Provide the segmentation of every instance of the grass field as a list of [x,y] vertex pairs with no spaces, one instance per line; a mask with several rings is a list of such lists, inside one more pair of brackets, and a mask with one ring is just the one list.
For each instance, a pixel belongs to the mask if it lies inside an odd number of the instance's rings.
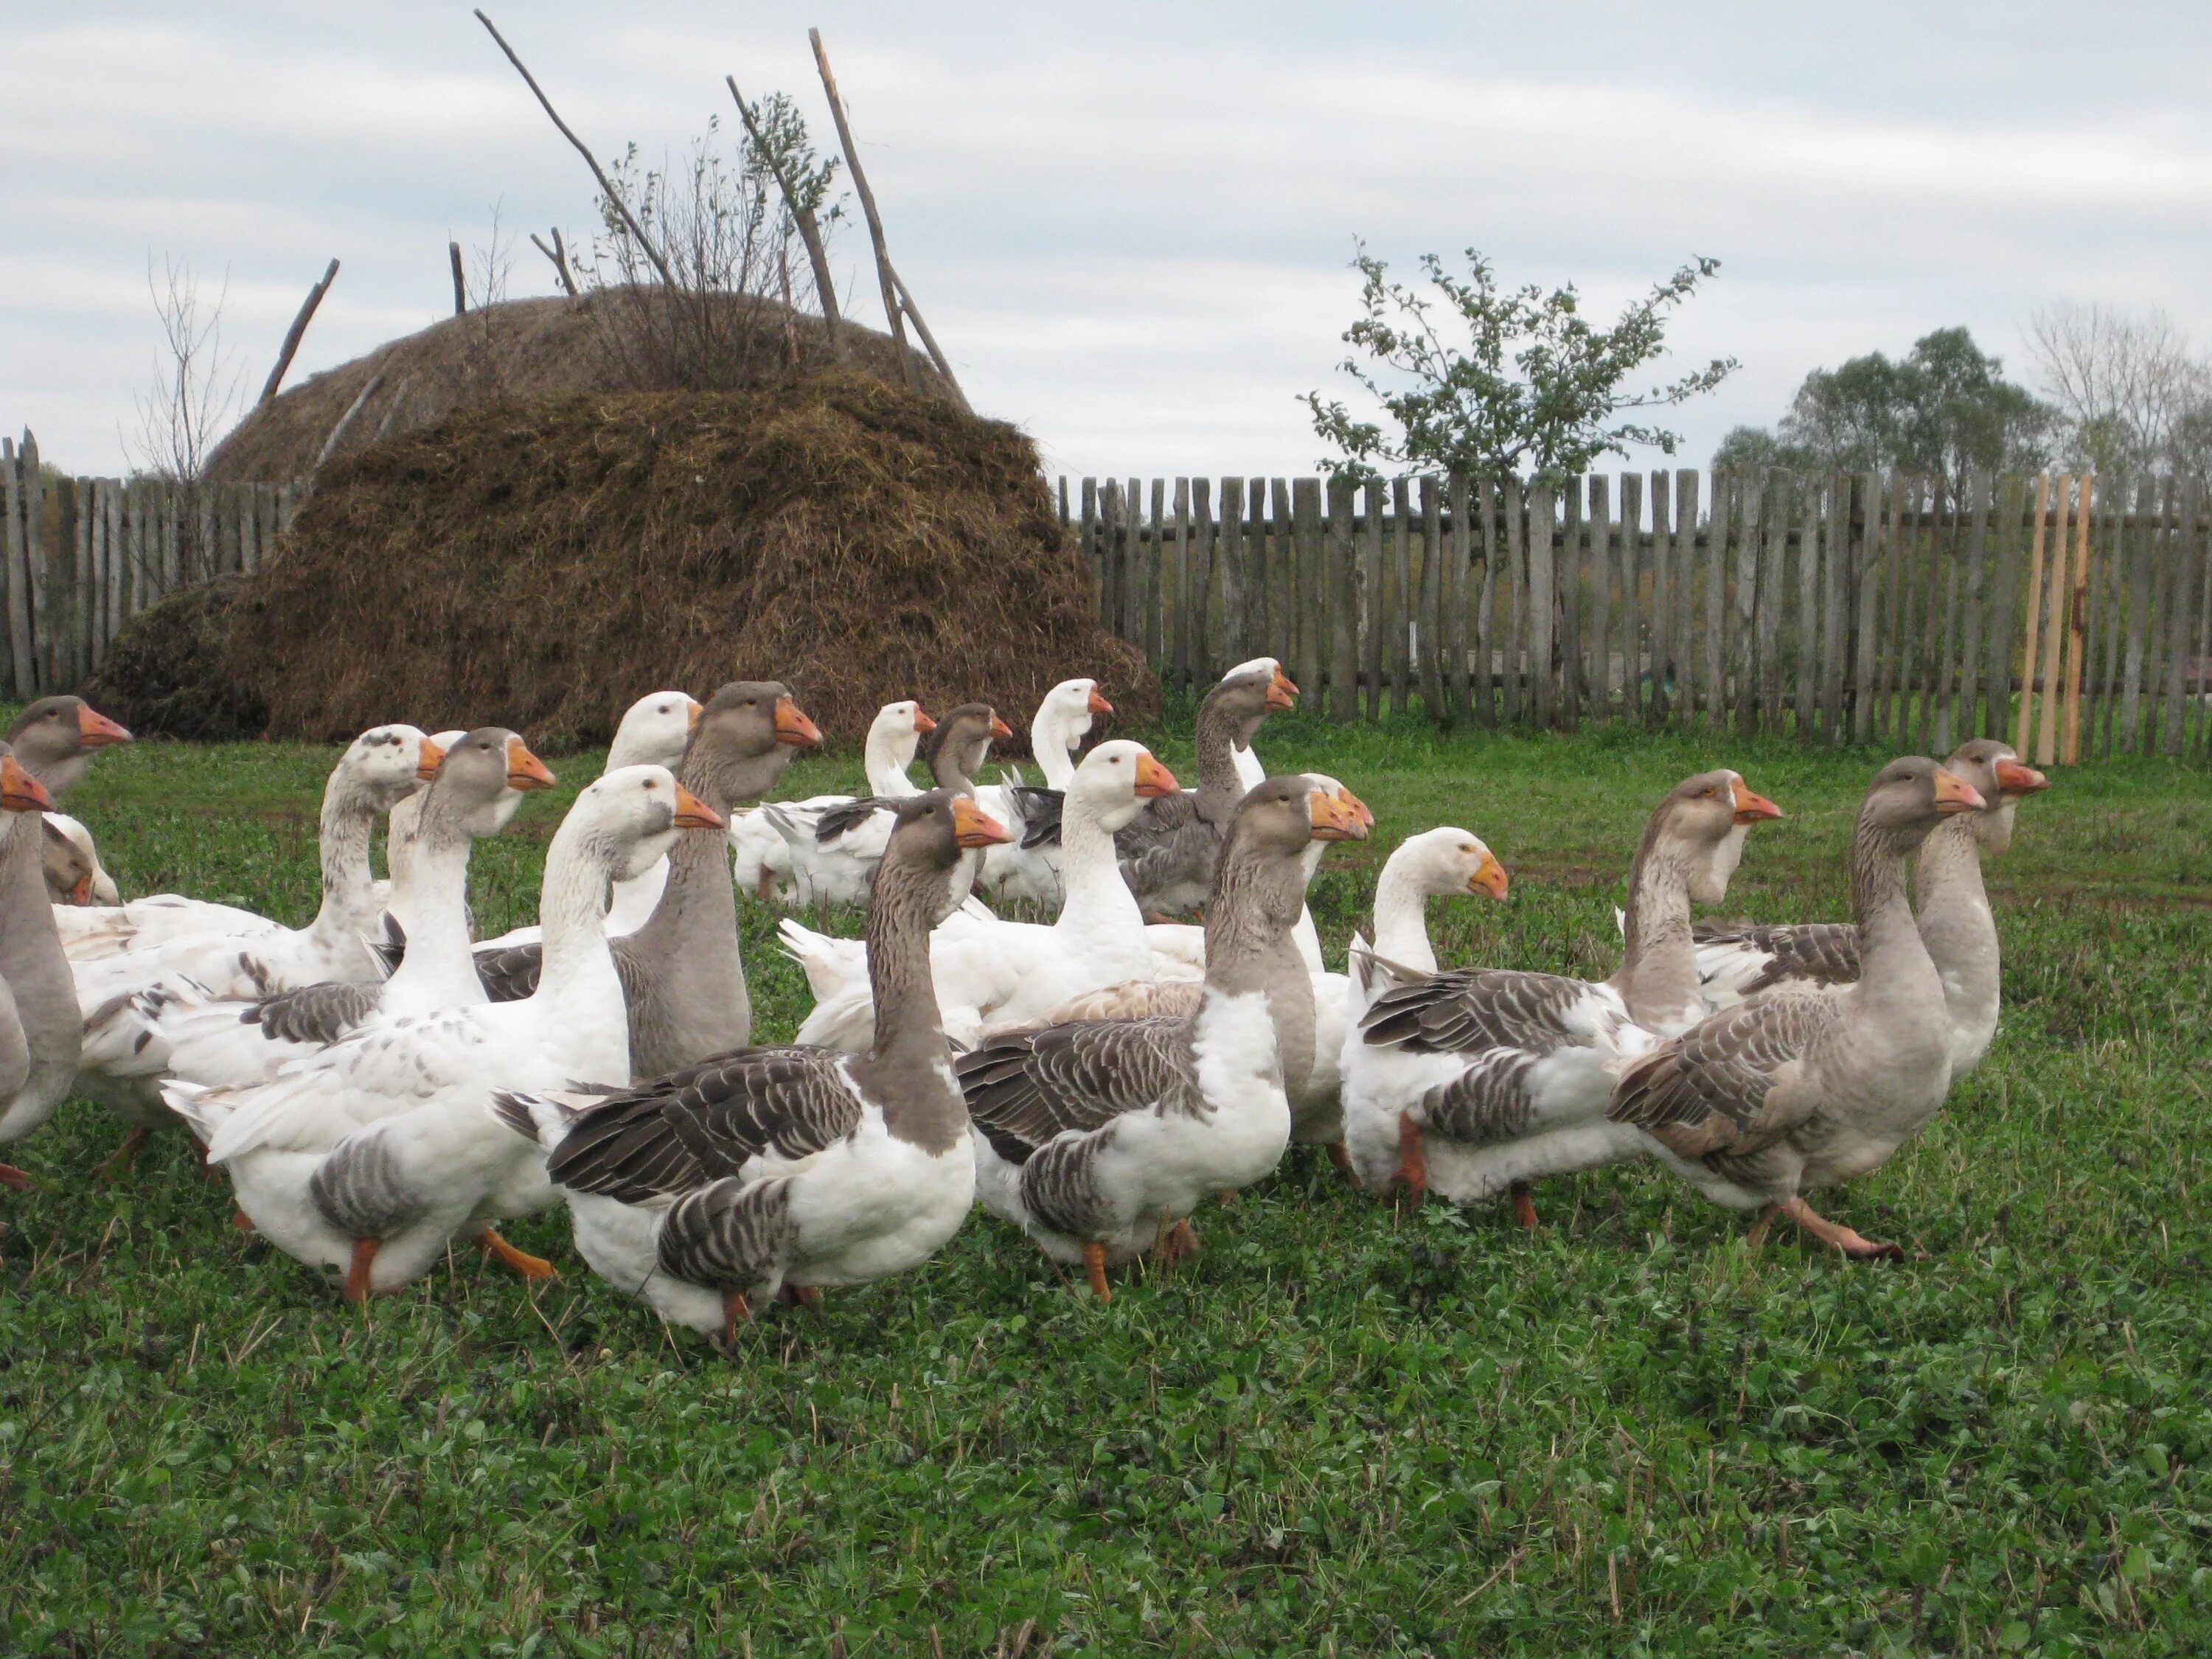
[[[1850,1266],[1788,1237],[1749,1256],[1742,1226],[1650,1169],[1616,1170],[1540,1192],[1543,1229],[1524,1237],[1500,1212],[1378,1207],[1302,1152],[1235,1206],[1202,1212],[1203,1257],[1095,1305],[1012,1232],[981,1215],[924,1271],[757,1322],[726,1358],[593,1279],[551,1212],[510,1232],[564,1270],[535,1293],[467,1253],[410,1292],[356,1312],[228,1223],[228,1206],[181,1139],[155,1144],[114,1188],[92,1176],[119,1132],[81,1103],[11,1155],[41,1179],[0,1217],[0,1652],[51,1653],[826,1654],[2200,1654],[2212,1650],[2212,779],[2166,763],[2131,762],[2059,775],[1991,877],[2007,950],[2005,1019],[1993,1054],[1923,1139],[1825,1209],[1921,1253],[1905,1265]],[[1485,836],[1514,875],[1511,902],[1435,908],[1443,958],[1604,973],[1628,854],[1650,803],[1681,775],[1724,761],[1791,815],[1754,832],[1729,908],[1773,920],[1843,915],[1839,856],[1857,793],[1880,758],[1670,737],[1480,738],[1277,723],[1262,745],[1273,764],[1341,775],[1376,809],[1375,839],[1330,853],[1313,904],[1338,959],[1387,850],[1406,832],[1452,822]],[[314,806],[330,753],[294,746],[144,746],[108,756],[73,799],[128,893],[181,890],[304,919],[313,902]],[[495,931],[527,915],[550,827],[597,757],[579,755],[476,864],[479,924]],[[763,1040],[795,1028],[804,986],[750,907],[745,940]],[[849,756],[794,767],[787,793],[859,780]],[[1170,766],[1188,765],[1188,726],[1160,740]]]

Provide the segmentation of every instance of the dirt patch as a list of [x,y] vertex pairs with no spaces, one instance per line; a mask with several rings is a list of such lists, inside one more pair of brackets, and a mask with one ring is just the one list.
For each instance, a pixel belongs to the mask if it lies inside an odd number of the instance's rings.
[[226,666],[265,701],[271,734],[330,740],[398,718],[434,729],[501,720],[552,744],[602,742],[617,713],[641,692],[666,684],[702,693],[733,677],[784,679],[828,733],[857,739],[882,702],[914,696],[932,709],[981,698],[1020,727],[1046,689],[1063,678],[1093,674],[1134,720],[1157,714],[1158,688],[1135,650],[1097,627],[1091,574],[1057,520],[1030,441],[1014,428],[847,371],[748,392],[574,395],[472,408],[329,467],[235,615]]

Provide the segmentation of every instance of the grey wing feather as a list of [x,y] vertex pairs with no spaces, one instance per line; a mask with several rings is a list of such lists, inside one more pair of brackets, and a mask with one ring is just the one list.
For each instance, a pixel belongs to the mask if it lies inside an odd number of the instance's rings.
[[1719,1152],[1747,1152],[1793,1127],[1796,1120],[1775,1111],[1768,1099],[1780,1069],[1801,1057],[1840,1016],[1840,1006],[1832,998],[1815,995],[1774,995],[1727,1010],[1642,1057],[1626,1070],[1613,1092],[1608,1118],[1644,1129],[1680,1157],[1695,1158]]
[[[506,1002],[523,1000],[536,994],[543,969],[543,946],[534,942],[489,950],[479,949],[473,955],[477,974],[491,1002]],[[649,973],[634,957],[634,946],[626,936],[610,940],[610,947],[628,1006],[635,1009],[647,994],[651,982]]]
[[1220,828],[1200,814],[1195,794],[1180,793],[1153,799],[1146,811],[1115,834],[1115,847],[1125,880],[1140,900],[1160,893],[1172,884],[1209,880],[1222,843]]
[[776,1272],[787,1259],[797,1236],[789,1212],[789,1181],[781,1177],[746,1184],[734,1178],[720,1178],[681,1196],[663,1218],[655,1245],[659,1268],[681,1280],[703,1285],[749,1286]]
[[1190,1101],[1198,1094],[1188,1020],[1174,1018],[1061,1024],[993,1038],[955,1060],[956,1073],[973,1120],[1000,1157],[1018,1164],[1066,1130],[1095,1130],[1127,1113],[1149,1109],[1165,1101]]
[[1436,974],[1382,992],[1359,1022],[1368,1044],[1425,1053],[1468,1053],[1496,1048],[1518,1048],[1540,1055],[1589,1039],[1569,1024],[1569,1013],[1593,994],[1589,984],[1564,976],[1497,969],[1472,969]]
[[1706,923],[1693,927],[1693,941],[1699,945],[1735,945],[1766,955],[1770,959],[1759,973],[1738,988],[1745,996],[1793,980],[1823,985],[1856,982],[1861,975],[1860,934],[1855,923],[1827,923],[1733,927]]
[[843,1075],[840,1056],[815,1048],[743,1048],[614,1094],[580,1112],[549,1163],[550,1177],[558,1184],[635,1203],[691,1190],[738,1174],[750,1158],[768,1152],[793,1159],[816,1152],[849,1134],[860,1120],[861,1104]]
[[240,1015],[242,1023],[261,1026],[264,1036],[271,1040],[325,1045],[333,1043],[374,1015],[381,1003],[382,985],[324,982],[266,997],[248,1006]]

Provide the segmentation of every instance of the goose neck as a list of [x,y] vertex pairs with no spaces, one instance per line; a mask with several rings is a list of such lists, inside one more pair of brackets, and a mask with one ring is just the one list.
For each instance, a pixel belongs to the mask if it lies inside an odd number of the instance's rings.
[[1079,729],[1075,717],[1067,712],[1048,704],[1041,707],[1031,725],[1031,751],[1043,775],[1046,787],[1065,791],[1070,788],[1076,768],[1073,752],[1091,720],[1087,710],[1080,718],[1083,725]]
[[618,860],[603,835],[579,822],[574,811],[556,834],[546,860],[538,913],[542,929],[542,969],[538,996],[562,1002],[601,994],[611,987],[617,998],[622,994],[605,931],[608,884]]
[[376,912],[369,850],[374,826],[383,808],[380,803],[342,775],[334,776],[327,785],[320,814],[319,836],[321,893],[319,912],[310,929],[320,942],[332,947],[359,938],[368,928]]
[[872,793],[880,797],[899,799],[918,793],[907,772],[917,747],[917,735],[910,728],[903,732],[890,727],[872,725],[864,750],[864,769]]
[[1376,954],[1393,963],[1433,974],[1437,965],[1425,918],[1425,889],[1418,873],[1406,861],[1394,860],[1387,864],[1377,883],[1374,908],[1375,933],[1374,949]]
[[1632,1018],[1645,1025],[1676,1023],[1690,1012],[1698,1000],[1698,979],[1692,926],[1688,852],[1679,842],[1648,834],[1632,866],[1623,923],[1625,949],[1621,963],[1610,982],[1621,995]]
[[1201,708],[1194,736],[1200,809],[1225,818],[1227,811],[1245,793],[1237,769],[1235,749],[1239,738],[1246,736],[1243,720],[1226,703],[1214,699]]
[[407,950],[392,982],[405,986],[447,984],[450,1000],[458,1004],[479,1000],[483,993],[471,957],[467,911],[467,880],[472,840],[453,826],[429,822],[428,813],[406,834],[411,844],[409,857],[396,862],[392,908],[407,920]]
[[878,869],[865,928],[874,1014],[873,1040],[869,1053],[854,1064],[856,1081],[882,1108],[888,1133],[935,1154],[952,1149],[968,1133],[967,1109],[953,1079],[934,986],[930,940],[933,919],[945,904],[950,873],[927,864],[886,860]]
[[1119,870],[1113,832],[1106,828],[1098,808],[1079,790],[1071,787],[1063,798],[1061,827],[1061,876],[1065,899],[1057,924],[1066,928],[1118,924],[1139,931],[1143,926],[1141,908]]

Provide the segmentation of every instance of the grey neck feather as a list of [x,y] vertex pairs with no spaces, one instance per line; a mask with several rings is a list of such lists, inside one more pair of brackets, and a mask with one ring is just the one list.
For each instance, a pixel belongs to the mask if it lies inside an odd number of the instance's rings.
[[1200,817],[1224,823],[1245,792],[1237,773],[1234,752],[1241,738],[1249,745],[1249,732],[1255,731],[1261,721],[1241,716],[1225,698],[1210,698],[1200,712],[1194,738],[1199,778],[1196,807]]
[[467,878],[473,838],[467,825],[471,812],[453,793],[434,786],[411,825],[399,832],[410,844],[404,859],[394,861],[406,870],[405,908],[410,929],[406,954],[392,978],[410,984],[427,977],[452,975],[463,994],[456,1000],[471,1002],[477,998],[468,931]]
[[931,959],[930,931],[948,905],[951,872],[923,860],[887,856],[876,873],[866,925],[866,954],[873,995],[874,1035],[871,1052],[852,1063],[855,1080],[882,1108],[888,1132],[933,1154],[951,1150],[968,1132],[968,1114],[950,1069],[950,1051],[942,1031]]
[[368,928],[377,912],[368,854],[374,823],[387,805],[341,769],[328,781],[320,814],[319,840],[322,890],[319,912],[310,929],[327,949],[360,938]]
[[1313,1066],[1316,1014],[1312,981],[1291,936],[1304,908],[1305,869],[1300,859],[1273,856],[1233,843],[1225,849],[1217,868],[1206,920],[1206,998],[1262,992],[1269,1000],[1285,1084],[1292,1090],[1303,1086]]
[[1939,824],[1923,844],[1914,872],[1919,934],[1942,978],[1954,1030],[1972,1034],[1981,1043],[1994,1027],[2001,991],[1999,943],[1994,917],[1984,890],[1976,813],[1962,813]]
[[991,738],[987,736],[981,738],[955,735],[939,745],[931,760],[932,772],[937,787],[972,798],[976,791],[971,774],[982,767]]
[[1608,982],[1623,998],[1632,1019],[1646,1027],[1674,1025],[1691,1017],[1699,1003],[1690,902],[1691,849],[1664,830],[1666,807],[1662,807],[1648,826],[1632,866],[1624,921],[1625,949],[1620,966]]
[[1917,928],[1907,895],[1906,860],[1919,837],[1869,823],[1863,819],[1855,830],[1850,853],[1852,907],[1862,943],[1862,974],[1851,994],[1863,1001],[1876,1004],[1899,1018],[1948,1023],[1939,978]]
[[0,1121],[7,1120],[12,1109],[28,1115],[29,1121],[7,1123],[9,1139],[43,1121],[69,1091],[77,1065],[82,1021],[71,967],[63,951],[44,878],[40,814],[5,813],[7,834],[0,842],[0,975],[12,994],[30,1060],[30,1073],[13,1102],[0,1097]]

